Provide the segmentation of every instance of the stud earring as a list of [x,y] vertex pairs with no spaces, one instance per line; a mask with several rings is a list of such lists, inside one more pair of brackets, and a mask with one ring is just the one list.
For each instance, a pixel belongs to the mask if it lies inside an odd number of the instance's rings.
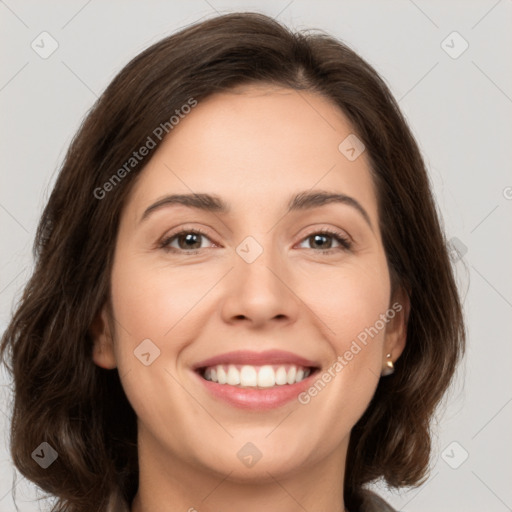
[[381,374],[383,376],[387,376],[393,374],[395,370],[393,362],[391,359],[391,354],[386,354],[387,360]]

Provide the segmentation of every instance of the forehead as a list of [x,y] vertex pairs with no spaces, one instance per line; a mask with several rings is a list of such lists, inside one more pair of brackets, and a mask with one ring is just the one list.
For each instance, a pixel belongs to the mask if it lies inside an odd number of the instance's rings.
[[199,103],[189,114],[183,116],[165,139],[141,173],[133,190],[129,204],[139,212],[151,201],[167,193],[209,193],[223,196],[234,207],[252,206],[260,208],[271,208],[274,202],[286,199],[295,191],[319,188],[351,195],[364,204],[372,217],[376,218],[376,199],[367,156],[365,152],[352,162],[339,147],[354,131],[348,120],[339,107],[326,98],[316,93],[266,85],[251,85],[212,95]]

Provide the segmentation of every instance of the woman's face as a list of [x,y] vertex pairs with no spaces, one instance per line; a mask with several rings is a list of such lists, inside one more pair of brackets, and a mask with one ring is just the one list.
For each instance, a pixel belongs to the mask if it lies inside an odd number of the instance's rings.
[[[174,128],[138,177],[121,216],[111,279],[113,322],[103,310],[95,339],[94,362],[105,368],[117,367],[126,394],[138,418],[139,450],[144,459],[164,471],[187,468],[242,480],[289,474],[320,464],[342,470],[350,431],[366,409],[376,389],[388,352],[395,361],[405,345],[403,321],[391,293],[388,268],[379,230],[377,200],[366,153],[348,137],[353,132],[345,116],[326,99],[313,93],[270,87],[247,86],[200,101]],[[320,194],[339,194],[339,200],[322,201]],[[172,201],[172,195],[188,196],[186,202]],[[204,194],[215,198],[198,201]]]

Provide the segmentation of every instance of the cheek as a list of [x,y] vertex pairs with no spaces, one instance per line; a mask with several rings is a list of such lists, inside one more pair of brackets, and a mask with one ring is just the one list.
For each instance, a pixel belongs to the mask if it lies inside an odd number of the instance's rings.
[[116,333],[120,342],[117,347],[121,359],[126,359],[144,339],[150,339],[171,360],[182,349],[186,342],[195,336],[193,329],[197,330],[200,322],[192,320],[200,309],[201,301],[219,279],[210,269],[190,266],[181,268],[160,266],[151,266],[136,258],[126,259],[121,264],[114,266],[112,273],[112,298],[116,323]]
[[[137,415],[146,426],[157,423],[165,424],[170,420],[162,411],[162,401],[169,397],[174,399],[165,402],[164,408],[170,416],[177,415],[185,409],[197,415],[201,412],[190,406],[190,398],[177,382],[180,353],[193,340],[199,336],[203,323],[197,319],[200,309],[201,299],[218,279],[210,273],[204,276],[192,270],[192,265],[184,272],[180,269],[150,267],[135,258],[125,258],[119,265],[114,264],[112,272],[112,298],[115,320],[115,347],[117,364],[126,395]],[[186,436],[178,423],[174,428],[164,434],[177,443]]]
[[[353,339],[375,324],[379,319],[381,314],[385,314],[389,306],[390,286],[387,265],[383,261],[375,260],[372,264],[364,265],[356,263],[340,268],[332,268],[324,270],[316,275],[314,281],[309,280],[309,287],[304,287],[303,296],[307,298],[308,304],[322,320],[326,327],[325,332],[327,337],[332,343],[338,354],[347,349]],[[316,286],[311,286],[312,281]]]
[[[329,278],[315,280],[323,287],[310,288],[307,301],[321,320],[324,334],[330,345],[331,353],[331,361],[318,377],[321,382],[307,391],[303,398],[304,403],[311,401],[327,415],[333,411],[338,411],[332,418],[344,425],[353,425],[363,413],[375,391],[380,375],[382,363],[382,350],[387,323],[384,319],[389,308],[390,285],[387,267],[383,262],[376,261],[372,266],[364,267],[360,266],[331,271]],[[322,399],[314,398],[323,395]]]

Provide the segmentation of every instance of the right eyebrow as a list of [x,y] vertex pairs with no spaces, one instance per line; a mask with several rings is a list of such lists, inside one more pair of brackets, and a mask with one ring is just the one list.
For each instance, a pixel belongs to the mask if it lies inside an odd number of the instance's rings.
[[166,206],[174,204],[180,204],[192,208],[199,209],[205,211],[221,213],[227,214],[231,211],[229,206],[219,197],[214,195],[198,193],[199,194],[175,194],[166,196],[160,199],[146,209],[141,217],[140,222],[148,218],[151,213]]

